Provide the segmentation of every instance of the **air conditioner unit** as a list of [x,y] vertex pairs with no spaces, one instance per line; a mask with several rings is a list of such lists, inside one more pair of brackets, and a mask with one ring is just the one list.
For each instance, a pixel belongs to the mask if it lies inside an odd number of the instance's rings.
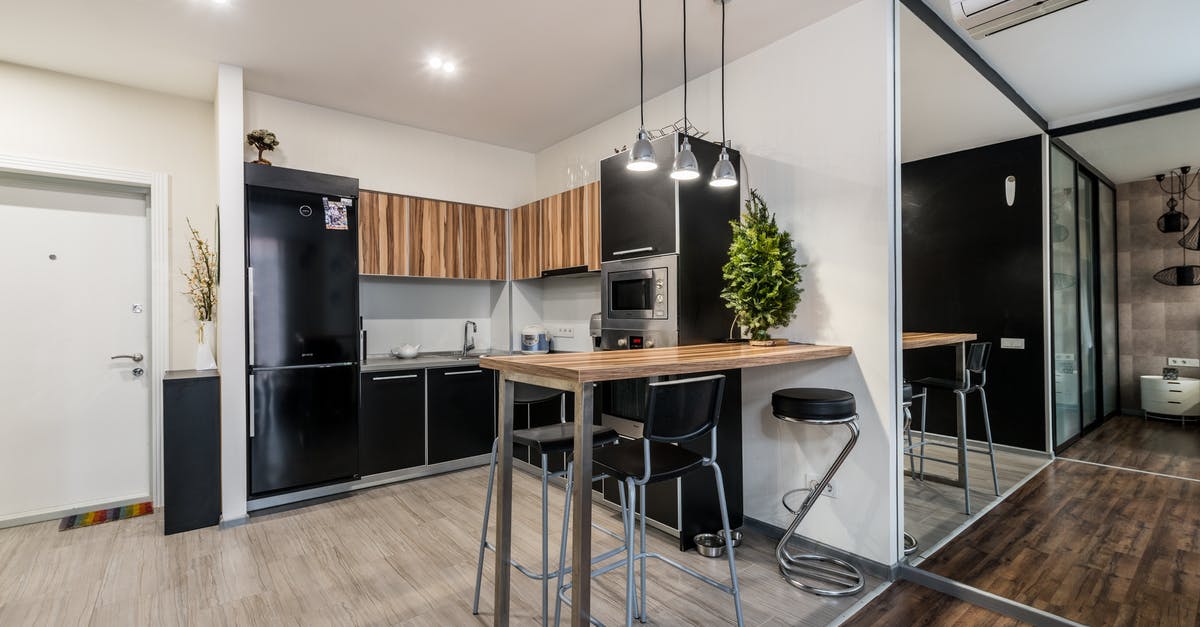
[[969,33],[972,38],[979,39],[1084,1],[1086,0],[951,0],[951,11],[957,24]]

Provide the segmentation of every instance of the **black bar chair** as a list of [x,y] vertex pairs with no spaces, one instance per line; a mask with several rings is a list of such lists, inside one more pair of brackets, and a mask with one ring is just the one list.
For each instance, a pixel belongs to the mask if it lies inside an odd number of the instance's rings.
[[[540,455],[542,539],[542,562],[540,571],[533,571],[513,560],[513,566],[525,576],[541,582],[542,592],[542,626],[547,625],[549,604],[549,582],[564,571],[565,556],[560,555],[559,567],[554,570],[549,569],[548,523],[548,495],[549,479],[567,476],[567,495],[564,506],[562,538],[567,538],[571,483],[569,473],[571,466],[561,471],[553,472],[549,471],[549,455],[573,452],[574,425],[566,422],[565,391],[518,383],[514,387],[513,405],[522,406],[557,400],[560,407],[560,420],[558,424],[515,430],[513,434],[513,444],[525,446]],[[472,614],[478,614],[485,550],[494,550],[494,546],[487,540],[487,534],[497,457],[498,437],[493,443],[478,556]],[[613,428],[594,426],[593,443],[597,448],[614,444],[620,439]],[[595,557],[593,563],[613,557],[626,550],[623,546]],[[626,540],[601,527],[593,525],[597,529],[629,544]],[[593,480],[601,480],[604,476],[596,476]],[[555,625],[559,621],[556,614]]]
[[[914,384],[905,381],[902,385],[902,409],[904,417],[903,432],[908,445],[903,448],[904,454],[909,458],[910,468],[910,476],[917,478],[916,460],[911,451],[914,447],[911,429],[912,418],[911,407],[915,398],[924,398],[926,393],[923,388],[915,393]],[[916,552],[919,548],[919,544],[916,538],[905,531],[903,535],[903,554],[907,556]],[[923,459],[921,468],[923,473]],[[924,409],[924,403],[922,399],[922,406]]]
[[[843,425],[850,431],[850,437],[833,463],[812,489],[803,488],[786,493],[783,498],[783,506],[795,516],[776,547],[776,555],[781,573],[788,582],[799,589],[822,596],[844,596],[859,593],[865,585],[865,579],[858,567],[838,558],[816,554],[794,554],[789,551],[788,545],[800,524],[826,488],[855,445],[859,436],[858,418],[854,396],[846,391],[821,388],[789,388],[775,391],[772,396],[772,406],[775,417],[785,421],[827,426]],[[792,508],[786,499],[792,494],[805,491],[809,492],[799,508]]]
[[[961,466],[966,514],[972,514],[967,459],[968,452],[989,455],[995,496],[999,496],[998,477],[985,387],[987,380],[987,370],[991,347],[991,342],[970,343],[962,382],[951,379],[931,378],[916,379],[916,383],[930,390],[939,389],[955,394],[960,445],[953,445],[926,439],[925,430],[925,403],[922,403],[921,434],[920,441],[907,447],[910,452],[912,448],[921,448],[919,456],[922,461],[921,475],[924,479],[923,464],[925,460]],[[966,396],[973,393],[979,393],[987,446],[986,450],[969,448],[966,444]],[[924,456],[924,446],[937,446],[959,449],[958,462]]]
[[[626,568],[626,626],[631,625],[634,617],[646,623],[646,559],[653,558],[662,561],[734,597],[737,626],[744,625],[733,545],[727,543],[726,550],[731,583],[726,585],[658,553],[646,552],[645,485],[676,478],[705,467],[713,469],[720,508],[724,537],[731,537],[722,473],[718,464],[716,431],[725,383],[724,374],[650,383],[648,387],[642,438],[622,441],[615,446],[597,449],[593,456],[596,470],[620,481],[621,509],[626,538],[633,538],[636,520],[640,518],[637,549],[628,541],[624,564]],[[706,436],[710,437],[710,452],[706,456],[675,445]],[[593,578],[620,567],[623,563],[617,562],[592,571]],[[570,584],[563,585],[560,573],[558,599],[563,603]],[[634,562],[640,566],[640,586],[635,585]]]

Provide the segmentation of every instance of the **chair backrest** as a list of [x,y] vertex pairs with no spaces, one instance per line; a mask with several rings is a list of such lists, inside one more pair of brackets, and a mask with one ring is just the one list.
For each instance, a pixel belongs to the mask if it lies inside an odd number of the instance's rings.
[[700,377],[663,381],[648,384],[646,411],[644,418],[643,435],[647,440],[663,442],[677,442],[689,440],[705,435],[717,427],[724,389],[725,375],[711,375]]
[[991,342],[976,342],[970,344],[966,364],[967,371],[977,374],[985,374],[990,356]]

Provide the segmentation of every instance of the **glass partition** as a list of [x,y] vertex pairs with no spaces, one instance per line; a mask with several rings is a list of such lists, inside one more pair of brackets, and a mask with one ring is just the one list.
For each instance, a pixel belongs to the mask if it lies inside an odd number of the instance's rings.
[[1076,173],[1073,159],[1057,148],[1051,147],[1050,171],[1051,185],[1051,283],[1054,372],[1053,390],[1054,394],[1055,442],[1056,447],[1078,435],[1081,431],[1080,408],[1081,403],[1079,361],[1080,344],[1079,337],[1078,223],[1076,212]]
[[1117,317],[1115,191],[1103,183],[1098,187],[1098,219],[1100,306],[1100,345],[1102,381],[1102,414],[1107,417],[1119,411],[1118,342],[1118,321]]

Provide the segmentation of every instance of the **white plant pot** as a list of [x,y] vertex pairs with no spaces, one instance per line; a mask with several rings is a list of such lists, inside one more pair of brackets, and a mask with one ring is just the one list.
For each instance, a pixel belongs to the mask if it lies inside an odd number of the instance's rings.
[[213,344],[215,340],[215,324],[211,321],[200,322],[200,340],[197,347],[195,369],[198,370],[208,370],[217,368],[213,350]]

